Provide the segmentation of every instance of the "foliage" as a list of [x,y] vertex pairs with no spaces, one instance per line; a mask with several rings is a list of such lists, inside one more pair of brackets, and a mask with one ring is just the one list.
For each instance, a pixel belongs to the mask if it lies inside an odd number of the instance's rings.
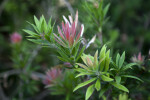
[[[149,34],[150,30],[149,25],[149,1],[135,0],[130,1],[130,0],[122,1],[116,0],[114,1],[106,0],[46,0],[42,1],[38,0],[27,1],[21,0],[2,0],[0,6],[0,33],[0,46],[1,44],[0,53],[0,100],[39,100],[37,99],[46,100],[65,100],[96,100],[100,99],[107,100],[138,100],[136,99],[145,100],[149,99],[149,87],[150,83],[149,79],[150,73],[150,54],[149,47],[150,43],[149,39],[150,35]],[[64,16],[69,15],[68,18]]]

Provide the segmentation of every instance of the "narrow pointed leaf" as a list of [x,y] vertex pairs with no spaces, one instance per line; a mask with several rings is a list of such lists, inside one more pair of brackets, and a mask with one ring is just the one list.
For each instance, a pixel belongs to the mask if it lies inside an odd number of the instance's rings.
[[104,69],[105,72],[108,71],[109,67],[110,61],[111,60],[109,56],[110,52],[110,50],[108,50],[106,54],[105,65],[105,71]]
[[95,87],[98,92],[101,88],[100,78],[99,80],[98,78],[95,84]]
[[89,86],[86,92],[85,99],[86,100],[88,100],[90,98],[94,91],[94,84],[90,86]]
[[85,100],[88,100],[90,98],[94,91],[94,84],[90,86],[89,86],[86,92],[86,95]]
[[122,77],[132,78],[140,81],[143,82],[141,79],[135,76],[129,75],[122,75]]
[[102,80],[108,82],[115,80],[111,78],[104,75],[101,75]]
[[68,60],[61,57],[57,56],[60,60],[64,62],[68,62]]
[[89,84],[90,83],[96,80],[96,78],[93,78],[89,80],[82,83],[81,83],[74,88],[73,92],[82,87]]
[[120,84],[121,80],[121,77],[120,76],[116,76],[115,79],[117,84]]
[[88,72],[84,69],[82,68],[75,68],[77,69],[73,69],[76,71],[82,73],[83,72],[84,73]]
[[118,68],[119,66],[120,54],[118,52],[116,59],[116,64]]
[[114,82],[110,83],[115,87],[123,91],[128,92],[130,91],[124,86],[120,84],[118,84]]
[[119,64],[119,68],[121,68],[124,62],[125,58],[125,53],[124,51],[121,57],[120,56]]
[[122,69],[120,70],[124,71],[130,68],[131,69],[133,68],[131,67],[138,64],[134,63],[131,63],[129,64],[125,65],[127,66],[122,67]]
[[110,4],[107,4],[103,11],[104,11],[104,17],[105,17],[107,13],[110,6]]
[[80,53],[79,53],[77,58],[76,59],[77,62],[81,56],[82,55],[84,51],[86,46],[85,46],[80,50]]
[[98,69],[98,50],[97,50],[94,56],[94,65],[92,65],[96,68],[94,69]]
[[37,28],[38,28],[39,31],[40,29],[40,23],[36,16],[34,16],[34,20]]
[[[105,56],[106,50],[106,46],[104,45],[101,50],[100,53],[100,59],[103,59]],[[100,65],[100,71],[102,71],[104,67],[105,63],[105,60],[103,60]]]
[[78,74],[75,78],[86,75],[92,75],[94,73],[88,73],[90,72],[86,73],[88,72],[83,72],[79,74]]
[[83,68],[87,70],[88,70],[90,69],[86,66],[82,64],[78,63],[75,63],[78,65]]

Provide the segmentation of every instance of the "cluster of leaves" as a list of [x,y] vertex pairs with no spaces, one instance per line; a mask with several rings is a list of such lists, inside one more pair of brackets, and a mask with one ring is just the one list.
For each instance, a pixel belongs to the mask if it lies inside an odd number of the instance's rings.
[[[102,32],[103,25],[109,20],[109,17],[106,17],[107,14],[110,6],[110,4],[107,4],[104,8],[104,1],[102,0],[98,1],[100,0],[94,0],[94,1],[90,3],[86,2],[85,1],[84,9],[86,10],[90,17],[91,20],[92,18],[92,22],[93,22],[97,23],[95,24],[97,28],[98,31],[101,32]],[[95,5],[96,6],[93,6],[93,2]]]
[[48,46],[52,45],[53,37],[53,33],[52,35],[54,24],[52,26],[51,21],[51,17],[48,22],[48,24],[46,21],[43,15],[42,15],[39,20],[38,20],[36,16],[34,16],[34,18],[35,24],[33,24],[29,22],[28,23],[34,28],[35,32],[33,31],[28,30],[24,29],[23,31],[29,34],[29,36],[27,36],[31,39],[27,39],[35,43],[40,44],[44,46]]
[[[47,87],[51,90],[51,94],[54,95],[62,95],[66,96],[66,100],[75,99],[73,98],[83,99],[83,96],[80,94],[82,94],[81,92],[77,93],[74,94],[73,91],[74,87],[81,81],[79,78],[75,78],[75,71],[73,70],[65,70],[62,74],[61,78],[57,79],[55,85],[54,85],[50,87]],[[74,97],[75,96],[77,97]]]
[[[122,51],[126,49],[127,57],[129,57],[137,52],[142,49],[142,54],[148,51],[150,42],[149,39],[150,34],[149,33],[149,15],[148,8],[150,2],[146,2],[141,0],[134,0],[118,1],[120,0],[111,1],[111,5],[113,5],[110,10],[108,14],[113,14],[111,18],[111,23],[106,23],[109,18],[105,17],[110,5],[109,3],[106,8],[102,3],[104,0],[87,0],[89,2],[85,2],[78,0],[76,0],[76,6],[72,3],[74,7],[80,7],[78,8],[81,13],[83,11],[80,16],[84,16],[84,18],[80,17],[80,21],[85,24],[87,29],[85,32],[86,33],[85,37],[88,38],[94,34],[98,32],[103,30],[104,34],[103,35],[104,44],[109,41],[114,37],[121,37],[115,44],[110,46],[113,48],[110,55],[114,56],[118,49]],[[0,42],[2,49],[0,50],[1,56],[1,74],[7,70],[11,72],[10,68],[15,70],[18,69],[24,70],[24,68],[27,64],[27,60],[30,59],[30,51],[28,51],[27,45],[33,45],[26,42],[26,46],[22,45],[13,45],[12,49],[9,48],[7,39],[5,39],[13,30],[18,31],[23,27],[27,27],[23,20],[30,20],[31,16],[36,9],[41,9],[40,6],[48,0],[44,1],[34,0],[29,4],[29,1],[22,1],[24,0],[18,1],[14,0],[12,1],[7,1],[2,8],[3,9],[1,17],[2,18],[1,22],[1,26],[0,30],[2,33],[0,37],[1,42]],[[149,84],[150,84],[149,80],[150,70],[149,71],[150,60],[146,59],[142,64],[138,65],[139,67],[134,63],[128,64],[124,61],[121,61],[126,57],[124,52],[121,57],[117,53],[116,62],[111,59],[107,74],[103,74],[114,80],[110,82],[106,82],[102,80],[102,77],[100,77],[100,97],[102,94],[104,98],[103,92],[108,85],[110,86],[109,88],[110,90],[113,82],[117,83],[117,86],[120,87],[125,85],[131,92],[132,97],[138,93],[141,98],[142,95],[144,99],[148,98],[149,90]],[[32,67],[27,67],[27,73],[23,73],[18,75],[13,75],[9,78],[8,85],[13,87],[16,86],[15,91],[17,91],[17,87],[22,89],[18,92],[12,93],[13,89],[9,87],[8,88],[3,87],[8,96],[17,96],[16,100],[20,97],[14,93],[23,93],[24,94],[23,98],[30,96],[33,92],[38,90],[36,88],[41,89],[41,85],[34,84],[37,82],[30,78],[33,70]],[[53,31],[53,25],[45,24],[46,20],[43,16],[38,20],[35,16],[35,24],[31,24],[31,25],[35,31],[27,30],[23,30],[29,34],[29,40],[34,42],[38,44],[41,44],[45,46],[49,46],[53,40],[53,36],[50,31]],[[80,60],[81,55],[85,60],[87,55],[83,54],[84,49],[76,49],[81,47],[80,43],[73,47],[75,48],[70,50],[59,45],[57,50],[59,54],[59,58],[64,62],[69,62],[73,65],[81,63]],[[42,57],[40,54],[35,58],[37,58],[34,62],[34,68],[38,66],[35,65],[40,62],[44,63],[45,65],[49,64],[50,60],[52,65],[47,66],[53,66],[53,62],[56,64],[58,60],[56,59],[51,59],[47,53],[52,52],[51,48],[45,51],[45,47],[42,52]],[[140,77],[144,82],[144,84],[140,84],[138,88],[133,88],[140,83],[129,78],[127,82],[123,81],[129,77],[140,80],[140,79],[134,76]],[[59,17],[62,13],[65,14],[67,10],[62,10],[60,6],[58,9],[55,9],[54,13],[56,13],[56,17],[55,18]],[[86,76],[90,79],[94,78],[96,75],[92,73],[89,76],[87,71],[85,77],[82,77],[84,81]],[[9,64],[10,50],[12,50],[13,54],[11,58],[13,64]],[[87,49],[86,53],[89,53],[88,50],[93,53],[97,47]],[[44,30],[45,26],[49,27],[52,26],[51,30],[50,30],[46,30],[50,32],[48,33]],[[109,28],[114,25],[120,31],[113,30]],[[50,89],[55,91],[59,91],[60,87],[56,88],[50,87]],[[48,2],[45,10],[49,10],[51,6]],[[122,39],[122,34],[127,36],[126,41]],[[123,95],[119,95],[119,99],[127,98]],[[137,46],[138,42],[143,44],[143,49],[141,46]],[[132,65],[136,66],[132,70],[128,71]],[[16,76],[17,78],[16,84],[12,84],[12,80],[16,80]],[[58,3],[57,0],[52,0],[54,2],[56,7]],[[85,10],[86,10],[90,16],[85,16]],[[103,29],[104,23],[107,27],[107,30]],[[90,83],[92,84],[96,84],[97,80]],[[85,9],[79,9],[83,5]],[[63,84],[73,85],[67,82]],[[4,83],[2,79],[2,86],[6,84]],[[94,57],[90,57],[92,62]],[[20,87],[20,80],[22,85],[24,86]],[[59,12],[60,9],[61,13],[57,14],[57,11]],[[60,88],[65,90],[64,86]],[[139,42],[144,39],[143,43]],[[126,45],[122,45],[125,41]],[[5,0],[2,0],[2,5]],[[135,21],[137,27],[132,27],[135,26]],[[85,67],[91,66],[88,62],[88,66]],[[72,87],[69,91],[70,92],[72,91]],[[105,72],[105,66],[103,72],[101,73]],[[92,71],[94,69],[88,68]],[[91,89],[97,88],[95,86]],[[126,60],[129,61],[130,57]],[[63,9],[66,9],[64,5]],[[98,38],[96,42],[100,40]],[[137,44],[135,46],[135,40]],[[139,16],[139,11],[141,13]],[[87,27],[88,25],[92,27]],[[98,49],[100,47],[98,44]],[[99,62],[100,57],[98,57]],[[30,95],[25,95],[29,93]],[[72,99],[77,99],[76,97]],[[84,68],[81,68],[82,71]],[[63,93],[64,96],[66,93]],[[140,15],[144,15],[144,17]],[[123,43],[119,41],[123,41]],[[31,94],[28,92],[32,92]],[[114,96],[113,94],[110,96]],[[18,50],[21,49],[22,51]],[[74,95],[69,96],[71,97]]]
[[[31,36],[28,37],[37,38],[35,39],[28,39],[36,43],[40,44],[44,43],[45,45],[48,44],[54,43],[57,48],[57,52],[62,56],[58,56],[59,59],[65,62],[69,62],[72,66],[73,70],[75,70],[80,73],[75,77],[84,76],[88,76],[89,80],[79,84],[75,87],[73,91],[75,91],[80,88],[86,85],[90,84],[87,90],[85,97],[86,100],[88,100],[94,91],[95,89],[100,92],[100,97],[108,90],[104,88],[103,89],[100,87],[105,87],[106,85],[115,87],[126,92],[130,92],[129,91],[125,86],[121,84],[121,78],[123,77],[127,77],[137,79],[141,81],[140,79],[134,76],[129,75],[125,75],[125,71],[135,64],[135,63],[128,64],[124,66],[125,55],[125,51],[120,57],[120,54],[117,54],[116,61],[116,63],[113,62],[110,56],[110,50],[108,50],[107,52],[105,44],[102,48],[98,58],[98,52],[97,50],[94,56],[95,57],[88,55],[84,54],[85,46],[80,50],[80,48],[82,37],[80,39],[76,44],[70,47],[70,45],[65,45],[69,47],[66,47],[60,43],[64,43],[60,39],[60,38],[64,38],[64,42],[68,40],[68,35],[72,35],[75,33],[69,33],[74,31],[69,31],[76,28],[76,26],[72,26],[77,23],[76,20],[73,24],[71,23],[70,27],[69,24],[70,24],[66,18],[63,19],[66,21],[66,25],[61,27],[66,27],[62,29],[64,33],[62,34],[59,28],[58,29],[60,35],[58,36],[54,34],[56,38],[55,37],[56,43],[52,41],[54,37],[53,36],[52,32],[53,28],[51,24],[51,20],[50,20],[48,25],[47,25],[44,17],[42,16],[39,21],[38,21],[36,17],[34,17],[35,22],[36,26],[32,24],[31,24],[34,28],[37,33],[27,30],[23,30],[26,32]],[[57,86],[57,84],[49,88],[53,89],[53,94],[61,94],[66,93],[62,86],[63,85],[58,86],[58,85],[63,83],[62,81],[60,84],[59,81]],[[101,10],[100,16],[101,15],[99,22],[100,21],[101,23],[106,13],[108,10],[109,6],[108,4],[104,10],[102,8],[102,1],[99,6],[99,10]],[[81,57],[83,61],[86,65],[77,62],[80,58]],[[110,63],[113,65],[111,69],[110,67]],[[78,18],[78,12],[75,17]],[[67,94],[67,98],[69,98],[68,96],[71,94]],[[59,88],[59,92],[57,91],[58,89],[56,88]],[[72,21],[70,16],[70,21]],[[74,42],[74,39],[71,40]],[[69,38],[69,42],[70,44],[70,40]],[[77,67],[80,66],[81,68]],[[68,84],[69,83],[64,83],[66,84]],[[65,34],[65,39],[64,37]]]
[[72,65],[76,65],[74,64],[77,63],[77,62],[80,58],[85,49],[86,46],[84,46],[80,49],[81,42],[82,41],[78,42],[76,46],[74,46],[70,51],[70,48],[65,48],[61,46],[57,45],[58,50],[56,51],[58,52],[60,56],[57,57],[64,62],[68,62]]
[[118,84],[121,82],[121,78],[123,77],[127,77],[136,79],[140,81],[142,81],[142,80],[134,76],[130,75],[129,75],[125,72],[129,69],[132,69],[132,66],[137,65],[136,63],[131,63],[124,65],[125,56],[125,52],[123,52],[123,53],[120,57],[120,54],[118,53],[116,58],[116,62],[115,63],[112,61],[113,66],[112,67],[111,69],[110,69],[113,75],[113,76]]
[[[122,67],[123,64],[125,59],[125,52],[123,53],[121,57],[120,57],[119,53],[117,56],[116,61],[117,66],[116,64],[113,69],[109,67],[111,61],[110,52],[110,50],[106,51],[106,46],[104,45],[101,50],[98,58],[98,50],[95,54],[94,57],[89,55],[85,55],[85,54],[81,57],[83,61],[86,65],[79,63],[77,63],[81,68],[74,69],[80,73],[75,77],[83,76],[86,75],[90,77],[90,79],[84,82],[79,84],[79,85],[75,87],[74,91],[75,91],[80,88],[86,85],[90,84],[90,85],[87,90],[86,95],[86,100],[88,100],[90,96],[91,96],[95,89],[98,91],[100,91],[102,86],[100,85],[107,84],[104,82],[108,82],[111,86],[112,85],[117,88],[126,92],[129,92],[129,90],[124,86],[120,84],[121,80],[121,77],[126,77],[133,78],[137,79],[141,81],[140,79],[134,76],[126,75],[122,75],[119,73],[125,73],[125,69],[126,70],[132,66],[136,64],[134,63],[127,64],[124,68],[124,66]],[[114,70],[115,72],[113,73],[110,71]],[[114,75],[115,73],[115,77]]]

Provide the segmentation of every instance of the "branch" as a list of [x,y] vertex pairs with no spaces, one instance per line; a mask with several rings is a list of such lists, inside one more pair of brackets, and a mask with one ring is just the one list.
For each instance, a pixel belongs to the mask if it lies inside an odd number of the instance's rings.
[[[27,74],[29,74],[21,70],[17,69],[14,70],[10,70],[2,73],[0,73],[0,78],[3,77],[5,78],[10,76],[13,75],[17,75],[22,73]],[[41,73],[37,72],[32,72],[30,75],[31,79],[32,78],[44,79],[45,75]]]
[[64,0],[65,3],[67,7],[71,14],[75,15],[75,13],[72,6],[71,5],[68,1],[69,0]]
[[[75,13],[75,12],[73,8],[69,2],[68,0],[64,0],[65,3],[70,13],[73,14],[74,17]],[[81,26],[81,23],[78,19],[78,22]]]
[[0,86],[0,100],[9,100],[9,98],[7,98],[1,86],[1,83]]

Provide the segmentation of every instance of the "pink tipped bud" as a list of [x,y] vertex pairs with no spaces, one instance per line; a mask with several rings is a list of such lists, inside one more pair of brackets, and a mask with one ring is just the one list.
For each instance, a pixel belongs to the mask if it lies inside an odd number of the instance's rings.
[[49,69],[46,73],[46,76],[44,80],[43,81],[44,84],[48,86],[52,86],[53,85],[55,80],[61,76],[62,72],[63,71],[59,68],[54,67],[53,69],[52,67],[50,71]]
[[22,37],[19,33],[15,32],[12,34],[11,33],[10,39],[12,43],[20,43],[22,41]]
[[[80,41],[79,38],[82,37],[84,29],[84,25],[82,23],[81,28],[81,29],[79,33],[77,32],[78,20],[78,12],[77,10],[74,21],[73,18],[70,14],[68,17],[69,17],[69,21],[64,15],[63,18],[65,22],[66,23],[62,22],[62,31],[59,26],[58,28],[58,32],[61,38],[57,38],[59,37],[55,38],[57,39],[57,41],[61,42],[62,45],[63,46],[65,45],[63,44],[65,43],[68,48],[68,45],[70,49],[71,48],[76,45],[77,42]],[[60,41],[63,41],[64,43],[63,43]]]
[[141,55],[141,51],[137,56],[135,55],[131,58],[132,62],[141,63],[143,63],[145,58],[145,57]]

